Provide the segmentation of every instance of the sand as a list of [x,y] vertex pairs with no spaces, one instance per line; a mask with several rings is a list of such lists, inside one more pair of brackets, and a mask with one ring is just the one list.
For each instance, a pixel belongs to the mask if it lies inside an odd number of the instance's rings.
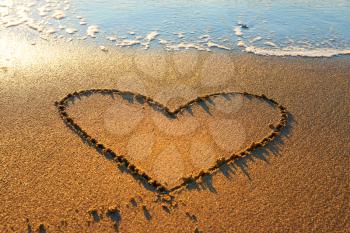
[[[8,51],[0,51],[11,58],[5,69],[0,70],[0,232],[350,232],[349,87],[350,87],[350,60],[347,58],[303,59],[303,58],[277,58],[252,55],[209,52],[166,53],[161,51],[117,50],[108,48],[108,52],[101,51],[98,47],[85,47],[74,43],[69,45],[38,43],[32,47],[31,42],[8,40]],[[62,122],[54,103],[74,91],[97,89],[120,89],[145,94],[172,109],[197,97],[217,92],[246,92],[271,98],[287,108],[290,114],[287,127],[275,141],[245,157],[223,167],[203,181],[174,193],[172,203],[157,197],[157,193],[142,185],[129,174],[118,168],[116,163],[102,156],[93,148],[83,143],[80,138]],[[106,117],[106,111],[119,111],[119,108],[109,108],[114,102],[122,100],[98,96],[79,100],[69,107],[70,113],[92,134],[96,133],[107,144],[123,152],[138,155],[145,150],[138,150],[137,143],[142,141],[137,135],[141,134],[145,141],[139,148],[144,148],[155,140],[150,140],[148,123],[134,128],[126,136],[109,132],[120,121]],[[213,149],[217,157],[232,140],[238,140],[240,133],[225,133],[225,127],[217,126],[209,138],[205,129],[209,124],[200,119],[197,133],[183,141],[181,139],[188,137],[187,129],[194,124],[191,119],[211,118],[203,113],[187,118],[188,127],[181,128],[182,122],[170,131],[169,139],[158,132],[153,124],[150,130],[154,135],[159,147],[173,143],[186,145],[186,141],[195,140],[197,161]],[[270,131],[267,123],[273,123],[279,118],[274,115],[274,110],[258,102],[246,108],[241,106],[235,118],[247,132],[244,134],[249,143]],[[139,164],[144,167],[158,164],[158,169],[149,167],[150,173],[161,171],[167,161],[151,162],[149,159]],[[131,126],[137,120],[137,111],[130,110],[133,104],[124,103]],[[151,117],[151,110],[142,118],[145,121],[152,119],[159,124],[165,119],[160,116]],[[186,174],[194,170],[188,161],[184,163]],[[172,156],[191,154],[191,147]],[[224,102],[216,105],[221,112],[227,112]],[[161,173],[160,176],[173,180],[179,176],[171,177]],[[176,151],[172,146],[165,154],[168,155]],[[185,130],[187,137],[175,134]],[[207,146],[216,140],[216,146]],[[204,168],[208,163],[198,163]]]

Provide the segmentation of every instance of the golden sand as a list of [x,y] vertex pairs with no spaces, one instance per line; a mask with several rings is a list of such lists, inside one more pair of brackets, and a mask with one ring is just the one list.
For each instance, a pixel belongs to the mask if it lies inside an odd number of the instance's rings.
[[[48,232],[116,232],[193,232],[197,231],[210,232],[347,232],[350,228],[349,179],[350,171],[349,151],[350,61],[346,58],[322,59],[290,59],[221,53],[194,52],[176,53],[109,49],[105,52],[93,47],[86,48],[79,45],[67,46],[13,42],[12,47],[9,42],[12,59],[5,68],[0,70],[0,128],[1,132],[0,145],[0,232],[19,232],[44,229]],[[198,97],[220,92],[245,92],[257,95],[265,95],[286,107],[290,114],[288,125],[276,139],[264,147],[253,151],[250,155],[223,166],[212,175],[205,176],[199,182],[169,196],[159,196],[150,187],[139,182],[128,173],[84,143],[81,138],[64,124],[54,104],[70,93],[90,89],[115,89],[141,93],[173,109]],[[93,96],[86,99],[76,100],[68,110],[86,130],[121,152],[135,151],[136,156],[143,152],[135,146],[143,137],[146,142],[140,147],[149,144],[149,124],[135,126],[128,136],[110,133],[110,128],[118,129],[120,121],[105,116],[113,116],[120,108],[109,108],[116,103],[123,104],[121,99],[113,99],[102,96]],[[248,144],[271,131],[270,126],[278,122],[279,115],[274,115],[274,110],[260,103],[253,103],[249,108],[240,108],[235,119],[243,125]],[[222,124],[216,124],[211,134],[200,132],[211,125],[200,120],[197,130],[192,133],[197,150],[204,149],[195,158],[213,149],[218,157],[220,150],[229,146],[233,139],[225,142],[232,134],[226,132]],[[186,128],[180,128],[187,122],[179,124],[167,133],[171,138],[160,134],[154,126],[151,130],[159,145],[153,151],[173,142],[184,146],[192,138],[188,138],[182,142],[177,132],[190,130],[194,123],[190,121]],[[151,173],[161,171],[167,161],[155,162],[145,160],[138,165]],[[163,122],[161,116],[148,116],[154,112],[148,109],[143,121],[152,119],[159,124],[164,124],[163,133],[170,127],[168,122]],[[207,163],[191,168],[190,162],[185,158],[183,174],[187,175],[197,169],[202,169]],[[137,121],[138,110],[129,109],[133,104],[126,103],[127,110],[132,112],[130,122]],[[206,114],[198,107],[195,119],[208,118]],[[222,114],[227,111],[224,102],[216,105]],[[187,150],[177,152],[182,156],[191,153],[191,146]],[[204,147],[221,137],[216,146]],[[170,149],[166,155],[176,150]],[[159,177],[169,177],[166,173]],[[160,167],[151,168],[155,164]]]

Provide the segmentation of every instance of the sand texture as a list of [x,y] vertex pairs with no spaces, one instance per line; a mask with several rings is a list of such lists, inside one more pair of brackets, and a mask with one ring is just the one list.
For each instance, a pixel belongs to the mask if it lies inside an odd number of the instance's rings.
[[[28,43],[11,41],[7,52],[14,55],[9,65],[0,69],[0,232],[197,232],[350,232],[350,128],[349,124],[350,114],[350,60],[346,58],[320,59],[292,59],[220,53],[194,52],[167,53],[160,51],[125,50],[104,52],[94,47],[85,48],[77,44],[70,46],[39,44],[32,46]],[[214,172],[169,195],[162,195],[136,179],[128,172],[87,144],[63,122],[55,103],[71,93],[93,89],[115,89],[144,95],[173,110],[198,97],[222,92],[247,93],[271,98],[288,109],[288,124],[274,140],[254,150],[246,156],[224,165]],[[221,96],[211,98],[205,105],[194,104],[190,111],[185,111],[173,119],[147,105],[116,95],[93,94],[73,101],[67,107],[67,113],[88,133],[118,154],[122,154],[156,180],[171,187],[182,179],[206,169],[222,157],[226,158],[260,140],[273,131],[281,118],[277,107],[260,100],[236,94],[228,98]]]

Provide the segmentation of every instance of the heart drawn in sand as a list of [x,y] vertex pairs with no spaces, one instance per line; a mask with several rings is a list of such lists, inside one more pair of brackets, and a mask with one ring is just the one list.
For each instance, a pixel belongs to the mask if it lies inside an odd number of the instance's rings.
[[92,89],[69,94],[60,101],[55,103],[62,119],[69,128],[82,138],[85,143],[94,148],[108,159],[112,159],[120,166],[124,168],[137,179],[148,183],[161,193],[169,193],[181,188],[205,175],[212,173],[224,164],[231,162],[236,158],[243,158],[257,148],[265,146],[280,134],[281,130],[287,125],[288,111],[281,105],[264,95],[258,95],[236,92],[212,94],[197,98],[174,109],[170,109],[148,97],[139,94],[111,89]]

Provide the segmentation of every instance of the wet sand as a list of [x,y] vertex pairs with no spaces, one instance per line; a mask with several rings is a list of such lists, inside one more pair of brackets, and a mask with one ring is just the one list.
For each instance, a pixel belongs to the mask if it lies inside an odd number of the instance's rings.
[[[38,43],[34,46],[29,43],[11,41],[9,45],[12,56],[7,67],[0,70],[0,128],[1,132],[0,145],[1,156],[0,183],[0,232],[11,232],[44,229],[48,232],[116,232],[193,232],[197,229],[204,232],[346,232],[350,229],[349,158],[350,60],[346,58],[321,59],[281,58],[206,52],[170,53],[159,51],[124,50],[104,52],[94,47],[85,48],[79,45],[42,44]],[[100,89],[118,89],[141,93],[173,108],[197,97],[218,92],[246,92],[259,95],[264,94],[286,107],[290,113],[288,126],[276,140],[243,159],[238,159],[206,178],[199,184],[174,193],[173,205],[168,205],[166,201],[157,201],[157,193],[144,187],[129,174],[117,168],[116,164],[102,156],[86,144],[62,122],[54,103],[75,90]],[[264,124],[277,120],[268,114],[261,114],[263,108],[258,104],[256,111],[244,111],[241,119],[250,119],[244,124],[247,131],[252,127],[252,133],[247,135],[249,139],[262,132],[249,124],[252,114]],[[90,109],[82,105],[72,110],[72,114],[78,114],[87,125],[95,126],[86,112],[97,112],[96,119],[102,119],[104,111],[93,111],[103,108],[99,99],[87,103]],[[170,97],[183,97],[171,102]],[[200,136],[198,140],[210,140]],[[223,134],[218,130],[217,137]]]

